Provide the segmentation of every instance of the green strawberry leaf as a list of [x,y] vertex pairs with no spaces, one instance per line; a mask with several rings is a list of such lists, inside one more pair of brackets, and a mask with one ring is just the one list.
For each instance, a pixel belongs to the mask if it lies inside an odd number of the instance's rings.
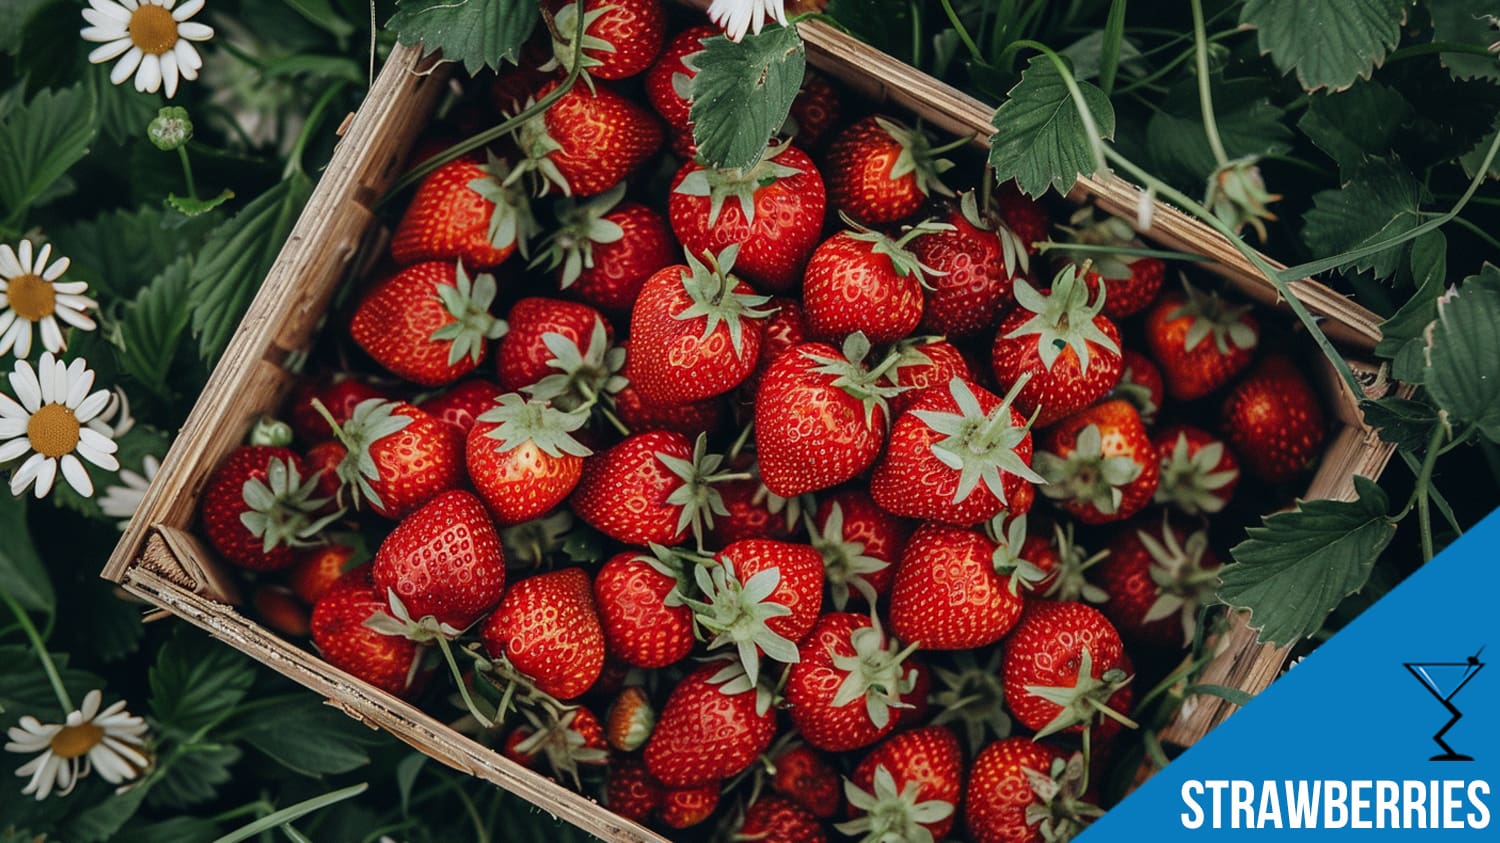
[[[1198,189],[1220,167],[1206,137],[1196,88],[1194,84],[1174,91],[1169,97],[1168,109],[1154,113],[1147,126],[1147,144],[1162,176]],[[1264,86],[1260,81],[1238,80],[1230,82],[1214,80],[1215,123],[1229,159],[1284,153],[1289,150],[1292,133],[1283,122],[1285,110],[1272,104],[1263,94]]]
[[1361,401],[1360,405],[1366,424],[1378,431],[1381,439],[1395,444],[1407,451],[1420,454],[1428,445],[1433,425],[1439,421],[1436,409],[1425,402],[1391,396],[1375,400],[1368,399]]
[[[1416,239],[1412,244],[1411,261],[1412,275],[1417,288],[1413,294],[1391,317],[1381,324],[1382,339],[1375,349],[1378,356],[1393,359],[1402,359],[1402,350],[1410,346],[1420,346],[1424,330],[1436,317],[1436,300],[1446,285],[1447,246],[1446,238],[1440,230],[1435,230]],[[1392,371],[1396,378],[1409,383],[1420,383],[1425,362],[1419,362],[1416,373],[1408,371]]]
[[106,211],[93,218],[58,227],[49,232],[59,254],[69,257],[71,262],[67,275],[70,280],[86,280],[90,286],[89,295],[103,300],[130,297],[182,255],[193,253],[216,224],[215,214],[184,221],[182,226],[169,230],[166,221],[167,214],[158,206],[142,205],[133,209]]
[[[1032,57],[1020,80],[1008,93],[1006,101],[997,110],[992,121],[997,130],[990,138],[989,161],[1000,183],[1014,178],[1022,191],[1030,196],[1041,196],[1049,187],[1061,194],[1067,193],[1079,177],[1093,175],[1096,165],[1087,131],[1062,75],[1047,56]],[[1083,98],[1102,139],[1112,139],[1115,128],[1115,114],[1107,97],[1099,88],[1088,82],[1077,82]]]
[[169,194],[165,201],[169,207],[186,217],[198,217],[211,211],[234,197],[234,192],[227,188],[216,195],[206,199],[200,199],[192,197],[180,197],[174,194]]
[[1424,381],[1434,400],[1454,422],[1473,424],[1491,441],[1500,443],[1500,377],[1496,377],[1493,365],[1500,357],[1500,337],[1494,330],[1500,322],[1500,267],[1486,263],[1479,275],[1470,277],[1454,292],[1437,300],[1437,315],[1427,352],[1428,364]]
[[[1461,156],[1460,161],[1466,175],[1472,179],[1482,165],[1489,148],[1494,143],[1496,134],[1500,132],[1500,115],[1497,115],[1493,129],[1468,152]],[[1486,179],[1500,179],[1500,155],[1496,156],[1486,174]]]
[[97,134],[97,105],[91,93],[80,84],[61,90],[42,90],[23,106],[17,98],[7,98],[8,106],[0,115],[0,205],[11,223],[21,220],[32,206],[59,194],[51,190],[74,164],[84,157]]
[[371,759],[363,747],[382,742],[382,737],[333,708],[311,699],[306,701],[255,710],[236,723],[239,734],[247,743],[288,769],[305,776],[316,777],[347,772],[368,764]]
[[116,342],[120,349],[118,357],[122,369],[160,397],[170,399],[173,393],[169,380],[170,370],[181,339],[188,327],[193,314],[189,304],[189,281],[192,265],[191,259],[183,256],[154,278],[125,308],[119,323],[120,328]]
[[232,717],[234,708],[244,698],[255,678],[254,664],[245,656],[191,628],[183,627],[158,651],[155,664],[148,673],[151,712],[168,736],[184,737]]
[[1398,129],[1413,116],[1411,107],[1400,93],[1376,81],[1358,83],[1340,94],[1313,97],[1306,112],[1297,124],[1299,129],[1320,149],[1336,162],[1344,174],[1352,173],[1368,157],[1384,157],[1390,154]]
[[[1436,0],[1427,4],[1433,27],[1433,41],[1469,44],[1487,48],[1500,40],[1500,10],[1492,0]],[[1445,52],[1440,54],[1441,61],[1455,79],[1486,79],[1500,81],[1500,55],[1493,52],[1488,55],[1469,53]]]
[[56,598],[48,572],[30,538],[26,517],[28,501],[25,497],[13,497],[6,489],[0,496],[0,535],[7,537],[0,545],[0,583],[15,600],[27,609],[52,614],[55,608]]
[[396,32],[399,43],[410,45],[420,41],[427,52],[442,51],[444,61],[461,62],[470,76],[485,68],[498,71],[504,61],[515,64],[538,19],[537,4],[520,0],[399,0],[397,10],[387,24],[387,28]]
[[691,116],[699,160],[710,168],[745,169],[758,162],[772,137],[783,125],[804,78],[806,58],[804,45],[794,26],[774,25],[755,35],[747,35],[739,45],[721,35],[704,40],[704,49],[686,59],[697,71],[690,84]]
[[1271,55],[1272,63],[1283,75],[1294,70],[1303,90],[1314,91],[1322,88],[1347,89],[1359,78],[1367,79],[1400,39],[1400,26],[1406,14],[1407,0],[1247,0],[1241,12],[1241,24],[1257,29],[1260,52]]
[[[1337,189],[1321,191],[1313,195],[1313,207],[1306,212],[1303,239],[1313,254],[1333,255],[1367,246],[1408,232],[1422,223],[1420,204],[1424,195],[1423,188],[1405,168],[1392,161],[1377,159],[1364,163]],[[1377,279],[1391,279],[1407,261],[1413,247],[1409,241],[1342,264],[1338,269],[1358,272],[1373,271]]]
[[1221,569],[1218,599],[1234,609],[1250,610],[1250,627],[1259,631],[1258,640],[1284,646],[1317,633],[1326,617],[1345,597],[1363,588],[1378,556],[1395,534],[1395,523],[1388,515],[1389,504],[1385,494],[1372,480],[1355,475],[1356,501],[1319,500],[1299,501],[1293,509],[1264,517],[1264,526],[1248,528],[1248,538],[1230,550],[1235,561]]

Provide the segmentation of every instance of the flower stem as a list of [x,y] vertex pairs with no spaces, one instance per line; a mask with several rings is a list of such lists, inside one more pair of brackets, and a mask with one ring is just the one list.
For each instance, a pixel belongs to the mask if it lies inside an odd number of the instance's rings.
[[189,198],[195,201],[198,199],[192,168],[190,162],[185,146],[178,146],[176,150],[178,154],[182,166]]
[[348,83],[341,80],[330,85],[320,96],[309,110],[307,118],[295,143],[290,152],[283,173],[283,179],[298,173],[304,172],[301,161],[306,146],[321,122],[321,118],[336,95],[340,93]]
[[494,721],[482,713],[471,697],[461,671],[452,652],[451,645],[445,637],[438,635],[437,643],[457,685],[461,697],[468,711],[483,728],[491,728],[495,725]]
[[977,45],[957,14],[949,0],[941,0],[941,4],[958,37],[969,52],[973,60],[977,63],[984,64],[984,57]]
[[1206,34],[1201,0],[1190,0],[1194,26],[1194,35],[1199,97],[1205,131],[1209,144],[1219,166],[1223,167],[1230,163],[1219,134],[1214,114],[1210,84]]
[[34,626],[25,610],[6,589],[0,587],[0,598],[14,615],[30,641],[46,674],[65,716],[76,709],[47,650],[45,642]]

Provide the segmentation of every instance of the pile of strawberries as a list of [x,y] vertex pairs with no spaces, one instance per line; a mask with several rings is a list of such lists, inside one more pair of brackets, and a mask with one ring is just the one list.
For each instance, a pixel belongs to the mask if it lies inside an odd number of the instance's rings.
[[[1326,430],[1314,391],[1286,356],[1259,353],[1263,329],[1249,308],[1173,279],[1122,223],[1082,212],[1056,228],[1042,208],[1009,188],[955,194],[944,182],[953,166],[922,130],[890,115],[847,114],[853,103],[823,78],[810,74],[785,133],[749,171],[709,171],[693,161],[685,82],[706,26],[668,36],[660,0],[590,0],[582,49],[557,39],[555,56],[485,83],[466,108],[487,122],[547,95],[573,60],[589,74],[507,142],[442,165],[421,182],[395,229],[387,265],[361,294],[324,357],[347,362],[301,385],[288,410],[297,445],[273,435],[233,452],[205,489],[201,528],[226,560],[257,573],[256,607],[289,635],[308,634],[325,660],[388,692],[462,714],[456,725],[521,762],[583,788],[616,813],[663,829],[699,827],[728,840],[1062,840],[1095,815],[1100,761],[1132,723],[1137,660],[1172,665],[1192,643],[1219,564],[1207,527],[1247,482],[1259,511],[1314,461]],[[1046,268],[1035,246],[1053,234],[1086,248]],[[572,32],[576,6],[556,10],[557,31]]]

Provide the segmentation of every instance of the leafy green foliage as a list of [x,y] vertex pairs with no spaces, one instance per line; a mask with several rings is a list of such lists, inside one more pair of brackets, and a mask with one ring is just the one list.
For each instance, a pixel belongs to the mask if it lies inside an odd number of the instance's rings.
[[23,106],[15,102],[0,118],[0,202],[12,222],[21,219],[32,206],[43,199],[69,168],[85,155],[97,132],[96,105],[90,93],[80,84],[61,91],[46,90],[39,93]]
[[1385,441],[1394,443],[1408,451],[1419,452],[1426,447],[1434,424],[1439,421],[1435,409],[1423,402],[1391,396],[1379,399],[1362,401],[1360,405],[1366,424],[1378,430],[1381,438]]
[[1352,173],[1368,157],[1386,157],[1391,151],[1399,129],[1413,114],[1410,106],[1399,92],[1376,81],[1359,82],[1339,94],[1313,97],[1307,110],[1297,125],[1303,134],[1337,163],[1344,174]]
[[119,340],[121,369],[159,396],[169,398],[172,392],[168,379],[179,343],[190,323],[193,313],[189,303],[191,259],[180,258],[162,271],[126,306],[120,322]]
[[248,691],[255,678],[252,664],[239,652],[217,644],[199,632],[183,629],[161,648],[148,676],[151,711],[169,734],[187,736],[226,720]]
[[[1041,196],[1049,187],[1064,195],[1079,177],[1091,175],[1096,171],[1090,140],[1083,121],[1062,75],[1048,58],[1039,55],[1031,60],[1020,81],[1010,92],[992,120],[997,131],[991,138],[989,160],[999,182],[1014,178],[1022,191],[1033,196]],[[1114,112],[1107,98],[1099,88],[1087,82],[1077,82],[1083,100],[1102,138],[1112,138],[1115,130]]]
[[[1495,141],[1496,135],[1500,133],[1500,115],[1497,115],[1494,129],[1477,143],[1475,147],[1461,157],[1460,162],[1463,167],[1465,174],[1471,178],[1475,176],[1483,163],[1490,147]],[[1500,154],[1492,160],[1485,176],[1489,179],[1500,179]]]
[[444,60],[460,62],[471,76],[484,68],[498,71],[503,61],[516,63],[521,48],[529,38],[537,22],[536,4],[522,0],[400,0],[397,11],[387,24],[387,28],[396,31],[401,44],[411,45],[420,41],[428,52],[442,50]]
[[22,44],[21,37],[26,24],[35,12],[52,0],[6,0],[0,7],[8,22],[7,26],[0,30],[0,52],[13,55],[19,50]]
[[211,217],[172,229],[168,228],[166,216],[160,208],[148,205],[129,209],[107,211],[89,219],[58,227],[51,231],[52,239],[60,253],[70,257],[69,278],[76,280],[86,280],[90,285],[92,295],[110,299],[129,297],[180,256],[192,250],[212,224]]
[[[1218,163],[1207,140],[1195,86],[1190,91],[1183,89],[1168,97],[1167,110],[1154,113],[1147,126],[1147,141],[1153,161],[1163,177],[1198,190],[1218,168]],[[1285,112],[1262,95],[1262,86],[1253,80],[1214,84],[1215,122],[1229,159],[1284,153],[1290,149],[1291,131],[1282,123]]]
[[[8,728],[27,713],[40,718],[62,716],[52,688],[40,663],[32,649],[25,645],[0,645],[0,664],[6,665],[5,681],[0,683],[0,727]],[[80,700],[91,689],[100,687],[101,679],[92,673],[70,667],[70,659],[66,653],[53,652],[52,657],[64,686],[75,701]]]
[[1284,74],[1295,70],[1299,84],[1308,92],[1328,88],[1343,90],[1361,78],[1367,78],[1399,40],[1401,23],[1407,3],[1403,0],[1247,0],[1242,9],[1241,22],[1256,28],[1261,52],[1269,54],[1276,67]]
[[1456,422],[1472,424],[1493,442],[1500,442],[1500,379],[1488,365],[1500,359],[1500,336],[1495,329],[1500,323],[1500,267],[1487,263],[1480,275],[1469,277],[1454,295],[1437,300],[1437,321],[1432,330],[1425,383],[1435,401]]
[[[1407,232],[1421,224],[1422,188],[1407,170],[1390,160],[1371,160],[1358,168],[1340,189],[1321,191],[1313,196],[1313,208],[1306,213],[1303,239],[1315,253],[1332,255],[1372,245]],[[1412,246],[1408,242],[1341,264],[1343,270],[1372,271],[1378,279],[1390,279],[1407,262]]]
[[1259,640],[1285,646],[1319,631],[1326,616],[1344,597],[1359,590],[1367,580],[1375,561],[1395,533],[1395,523],[1387,516],[1389,505],[1386,495],[1372,480],[1357,476],[1353,479],[1358,497],[1353,501],[1316,500],[1299,502],[1295,509],[1265,517],[1263,526],[1248,529],[1248,538],[1231,549],[1234,562],[1221,569],[1219,599],[1233,608],[1251,611],[1250,626],[1259,631]]
[[[1427,4],[1432,21],[1434,41],[1467,44],[1486,48],[1500,40],[1500,11],[1491,0],[1436,0]],[[1481,78],[1500,82],[1500,55],[1492,53],[1486,56],[1469,53],[1445,52],[1441,54],[1442,61],[1456,79]]]
[[757,35],[747,35],[739,45],[721,35],[705,40],[705,49],[689,58],[697,72],[690,84],[691,116],[699,160],[714,168],[747,168],[759,160],[773,134],[783,126],[805,73],[805,48],[795,28],[776,25],[767,28]]
[[366,727],[338,711],[311,699],[272,708],[263,708],[249,714],[236,725],[240,736],[249,744],[289,769],[312,777],[347,772],[369,763],[370,757],[363,748],[379,738]]
[[31,541],[26,525],[27,498],[12,497],[6,488],[0,495],[0,535],[7,537],[0,545],[0,583],[15,600],[28,609],[48,613],[53,611],[56,599],[49,576]]

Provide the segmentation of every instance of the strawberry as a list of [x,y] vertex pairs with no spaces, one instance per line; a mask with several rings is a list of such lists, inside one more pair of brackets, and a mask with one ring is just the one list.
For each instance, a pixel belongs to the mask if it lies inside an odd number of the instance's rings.
[[[1012,578],[1021,563],[1021,545],[1008,540],[999,544],[980,532],[928,522],[915,532],[901,557],[890,598],[889,613],[894,634],[927,650],[951,650],[983,647],[998,641],[1015,626],[1022,613],[1023,599],[1019,589],[1012,585]],[[1024,522],[1019,531],[1024,536]]]
[[[597,310],[584,304],[549,298],[527,297],[515,302],[507,316],[509,330],[497,346],[496,361],[498,380],[503,392],[516,392],[536,386],[547,377],[562,374],[564,380],[588,381],[593,385],[610,374],[602,364],[585,373],[585,361],[603,360],[611,344],[613,332],[609,324]],[[571,396],[566,409],[572,409],[587,398],[576,393]],[[569,390],[552,389],[547,397],[553,397]],[[593,347],[596,333],[601,333],[599,348]]]
[[479,379],[461,381],[445,391],[417,403],[417,408],[454,428],[465,437],[474,424],[475,418],[494,405],[495,401],[506,391],[491,381]]
[[702,823],[710,817],[717,808],[720,798],[720,788],[718,782],[680,788],[669,788],[664,792],[661,806],[658,811],[658,816],[663,823],[675,829],[686,829]]
[[384,368],[405,379],[428,386],[447,384],[474,370],[486,355],[488,341],[503,336],[507,324],[487,312],[497,292],[494,277],[484,273],[472,281],[462,265],[435,261],[411,265],[380,282],[361,300],[350,322],[350,334],[357,344]]
[[1028,424],[1013,406],[1016,388],[1003,399],[970,382],[956,377],[947,384],[923,389],[893,426],[885,454],[875,468],[870,484],[871,495],[881,507],[896,515],[971,525],[998,515],[1025,484],[1045,482],[1031,469],[1032,443]]
[[1046,212],[1037,201],[1021,193],[1014,181],[1007,181],[995,191],[992,201],[996,214],[1011,231],[1015,232],[1020,242],[1029,254],[1036,254],[1036,244],[1048,240],[1051,224]]
[[358,404],[371,398],[393,400],[389,393],[354,377],[343,375],[337,375],[326,381],[304,381],[295,388],[290,402],[289,421],[298,439],[310,445],[332,440],[334,435],[329,423],[313,406],[312,400],[317,398],[339,424],[347,421]]
[[[601,84],[573,86],[542,113],[526,121],[517,131],[516,142],[524,157],[507,176],[508,184],[526,176],[534,178],[539,196],[557,187],[566,196],[594,196],[614,187],[661,148],[664,133],[656,117],[641,106]],[[538,100],[545,98],[561,83],[555,80],[539,88],[533,97]]]
[[335,543],[301,550],[295,554],[296,560],[288,575],[288,583],[300,600],[309,605],[317,602],[344,573],[355,552],[354,548],[348,545]]
[[739,398],[742,404],[752,407],[762,378],[770,366],[782,353],[795,346],[809,341],[809,331],[801,303],[797,299],[785,297],[774,297],[769,304],[773,314],[765,321],[760,355],[755,368],[741,385]]
[[351,571],[325,593],[314,606],[310,623],[312,639],[323,659],[332,665],[381,690],[402,698],[414,697],[421,689],[427,676],[421,668],[422,656],[428,649],[405,637],[382,634],[368,624],[371,620],[384,616],[388,609],[386,597],[376,590],[370,578],[369,566]]
[[704,25],[692,27],[679,32],[669,41],[656,62],[647,72],[645,79],[645,90],[650,103],[674,133],[691,133],[689,83],[698,71],[685,61],[685,57],[703,51],[702,41],[720,34],[716,28]]
[[644,400],[631,379],[634,372],[629,351],[629,344],[627,340],[618,347],[625,352],[625,359],[619,373],[626,383],[607,395],[609,403],[625,428],[633,432],[669,431],[693,437],[700,432],[717,430],[725,415],[724,402],[716,397],[683,404],[658,404]]
[[863,229],[839,232],[821,244],[810,257],[804,275],[803,306],[808,328],[814,337],[837,342],[855,332],[863,332],[872,343],[891,343],[910,334],[922,318],[924,276],[941,274],[922,263],[907,247],[913,238],[949,229],[946,224],[923,222],[894,240],[879,232]]
[[502,527],[541,517],[563,502],[572,492],[581,478],[584,458],[593,453],[571,435],[588,420],[588,409],[581,408],[567,414],[540,400],[524,398],[515,392],[498,397],[491,409],[480,415],[466,438],[467,474]]
[[1203,529],[1187,533],[1165,521],[1125,526],[1110,544],[1109,556],[1095,569],[1094,582],[1110,595],[1100,608],[1126,637],[1162,647],[1186,647],[1193,641],[1199,607],[1213,602],[1218,583],[1217,570],[1220,564],[1210,548],[1208,535]]
[[879,596],[887,593],[894,579],[897,563],[911,534],[910,523],[884,512],[864,490],[849,489],[823,497],[809,527],[813,546],[821,554],[833,604],[840,611],[846,609],[853,589],[872,607]]
[[914,648],[903,650],[866,615],[833,611],[821,617],[799,649],[799,659],[789,672],[785,692],[793,723],[810,745],[829,751],[845,751],[868,746],[895,729],[901,695],[913,687],[916,674],[903,664]]
[[614,555],[600,569],[593,584],[595,599],[610,654],[638,667],[659,668],[675,664],[689,655],[695,643],[692,609],[680,603],[679,587],[682,575],[679,564],[671,555],[625,552]]
[[1098,295],[1102,282],[1107,289],[1103,313],[1111,319],[1118,321],[1140,312],[1152,303],[1162,287],[1166,266],[1159,257],[1101,252],[1098,248],[1117,248],[1140,249],[1145,247],[1125,220],[1111,216],[1097,216],[1093,208],[1085,206],[1073,215],[1070,226],[1063,229],[1070,236],[1067,241],[1097,248],[1089,250],[1077,273],[1088,287],[1091,295]]
[[744,818],[732,841],[759,841],[763,843],[827,843],[827,835],[817,818],[795,802],[779,796],[763,796],[747,808]]
[[1040,843],[1072,839],[1092,819],[1102,814],[1098,808],[1084,801],[1082,795],[1088,776],[1082,753],[1075,753],[1070,757],[1048,744],[1021,737],[1011,737],[989,744],[974,761],[965,795],[965,820],[975,843]]
[[762,480],[771,492],[786,498],[840,484],[859,475],[873,463],[883,446],[887,424],[886,400],[897,391],[879,381],[894,362],[890,360],[870,371],[861,362],[869,350],[869,341],[857,332],[844,340],[842,352],[821,343],[805,343],[787,350],[770,365],[762,379],[756,396],[754,433]]
[[611,747],[626,752],[634,751],[644,745],[654,727],[656,716],[648,697],[639,686],[629,686],[621,691],[609,708],[606,716],[605,737]]
[[1117,398],[1129,401],[1137,410],[1144,424],[1149,426],[1155,423],[1158,412],[1164,404],[1165,389],[1163,377],[1159,368],[1146,356],[1128,347],[1122,351],[1122,369],[1120,381],[1105,398],[1110,399]]
[[899,709],[897,723],[898,731],[925,724],[930,720],[931,706],[929,698],[932,686],[932,669],[916,655],[907,660],[907,664],[914,674],[913,688],[901,695],[901,703],[906,707]]
[[1192,400],[1206,396],[1228,383],[1249,366],[1259,339],[1259,328],[1249,306],[1231,306],[1213,292],[1203,292],[1182,279],[1183,292],[1167,291],[1160,296],[1144,317],[1146,341],[1152,355],[1163,370],[1167,393],[1177,400]]
[[401,519],[443,491],[457,487],[461,483],[463,442],[459,434],[450,427],[405,402],[389,402],[372,399],[358,404],[350,418],[336,430],[337,439],[347,450],[336,471],[344,488],[350,489],[356,507],[366,500],[373,511],[388,518]]
[[654,273],[676,261],[676,252],[666,221],[653,210],[637,202],[621,202],[627,186],[622,182],[614,188],[586,202],[578,203],[565,199],[558,203],[558,226],[548,238],[533,265],[545,264],[546,269],[555,270],[560,289],[571,290],[590,305],[613,312],[628,312],[646,280]]
[[527,241],[537,229],[525,193],[506,182],[511,171],[508,163],[491,155],[484,164],[467,156],[445,163],[423,179],[400,220],[391,241],[391,257],[402,266],[423,262],[461,263],[476,271],[499,266],[519,248],[524,252]]
[[215,470],[204,489],[200,511],[204,533],[215,549],[229,562],[251,570],[268,571],[284,569],[296,563],[295,549],[320,544],[320,533],[343,512],[318,517],[328,498],[316,498],[319,476],[310,474],[301,457],[286,448],[250,445],[237,447]]
[[720,395],[736,387],[750,374],[758,360],[767,311],[761,307],[771,300],[758,294],[731,273],[739,247],[731,246],[718,256],[707,255],[707,267],[691,253],[687,253],[688,266],[672,265],[649,277],[633,307],[630,332],[633,342],[632,381],[644,401],[660,404],[683,404]]
[[800,531],[803,511],[803,497],[784,498],[771,492],[761,480],[758,465],[751,462],[748,468],[749,478],[719,484],[718,489],[728,514],[716,519],[711,535],[711,542],[717,546],[724,546],[742,539],[765,538],[785,541],[791,539]]
[[589,579],[582,569],[571,568],[526,578],[512,585],[478,632],[491,659],[504,659],[543,692],[566,702],[587,692],[599,678],[604,662],[605,643]]
[[543,714],[528,708],[522,710],[530,725],[519,726],[512,734],[521,739],[508,742],[508,753],[529,767],[546,770],[557,778],[568,777],[575,788],[579,787],[578,765],[602,766],[609,762],[609,752],[602,725],[595,714],[587,708],[579,706],[556,712],[545,708]]
[[1105,716],[1134,727],[1116,707],[1123,705],[1123,690],[1133,677],[1126,670],[1127,661],[1118,631],[1101,612],[1089,606],[1073,602],[1032,601],[1006,642],[1002,673],[1007,701],[1015,718],[1024,726],[1037,731],[1037,739],[1060,731],[1078,732]]
[[1154,498],[1155,502],[1171,505],[1187,515],[1212,514],[1221,511],[1231,499],[1239,478],[1238,463],[1224,443],[1205,431],[1188,425],[1175,425],[1158,431],[1152,440],[1160,461],[1160,480]]
[[294,592],[284,586],[262,584],[257,586],[252,596],[251,605],[255,614],[264,624],[287,638],[302,638],[309,635],[310,612],[298,599]]
[[839,91],[822,75],[809,68],[804,75],[800,89],[791,106],[786,124],[781,134],[788,135],[799,148],[810,150],[816,149],[819,144],[838,121],[840,116]]
[[681,788],[712,784],[717,789],[718,782],[747,770],[766,749],[775,735],[776,719],[769,695],[751,682],[739,665],[719,662],[700,667],[678,683],[669,696],[643,754],[649,771],[668,787]]
[[[570,1],[555,12],[552,25],[554,59],[540,68],[545,71],[558,67],[566,70],[581,62],[584,72],[594,79],[615,80],[627,78],[645,71],[656,60],[665,39],[665,13],[660,0],[588,0],[584,3]],[[584,32],[580,45],[572,41],[577,31],[581,4]]]
[[1090,301],[1089,289],[1076,273],[1077,267],[1065,265],[1055,278],[1050,292],[1040,293],[1023,279],[1015,279],[1013,290],[1019,306],[1002,320],[992,348],[991,363],[998,382],[1005,388],[1021,385],[1015,401],[1017,409],[1028,415],[1035,413],[1035,425],[1041,428],[1090,405],[1110,391],[1120,380],[1121,368],[1120,336],[1115,324],[1099,312],[1106,298],[1103,294]]
[[714,515],[728,514],[713,484],[742,477],[734,474],[715,474],[724,458],[706,452],[706,437],[701,435],[694,445],[683,434],[666,431],[653,431],[628,437],[610,449],[587,458],[582,478],[570,501],[574,512],[597,530],[618,541],[643,546],[654,542],[666,546],[677,545],[691,535],[700,542],[707,528],[713,527]]
[[347,454],[347,449],[335,439],[318,443],[307,450],[303,457],[303,461],[309,473],[316,477],[314,496],[325,501],[324,505],[316,511],[318,515],[329,515],[340,511],[340,500],[343,493],[342,482],[338,474],[338,467]]
[[709,650],[733,645],[750,683],[758,682],[760,655],[788,665],[799,661],[798,644],[808,636],[819,616],[822,602],[823,572],[821,556],[811,546],[764,539],[746,539],[726,546],[715,556],[712,564],[701,564],[694,567],[694,576],[702,595],[702,600],[683,599],[694,611],[696,622],[715,636],[708,643]]
[[505,566],[501,543],[489,516],[478,499],[466,491],[452,490],[439,495],[400,522],[381,544],[372,563],[373,582],[381,593],[390,592],[393,608],[399,604],[410,619],[419,622],[431,616],[439,626],[463,631],[498,603],[505,585]]
[[645,822],[660,808],[665,788],[649,773],[640,757],[633,755],[612,754],[607,767],[603,803],[612,813],[638,823]]
[[669,222],[685,252],[691,255],[718,254],[733,245],[741,246],[735,262],[743,278],[765,289],[780,292],[796,284],[821,233],[826,201],[822,177],[809,157],[796,147],[785,144],[771,146],[756,164],[745,170],[708,170],[689,160],[673,178],[669,202]]
[[907,731],[890,738],[875,748],[861,760],[845,787],[854,819],[836,826],[840,831],[865,843],[895,840],[908,841],[944,839],[953,826],[963,788],[962,754],[958,741],[947,728],[934,726]]
[[1110,400],[1074,414],[1041,433],[1032,466],[1048,481],[1039,490],[1085,524],[1096,524],[1127,519],[1149,504],[1157,489],[1160,473],[1160,461],[1156,447],[1151,441],[1133,405],[1123,400]]
[[938,156],[969,142],[967,137],[945,147],[933,148],[927,134],[886,116],[870,116],[861,119],[845,129],[832,141],[827,152],[828,192],[832,205],[858,222],[867,225],[897,222],[914,215],[932,192],[951,197],[952,192],[941,180],[941,174],[952,168],[954,163]]
[[899,356],[886,378],[903,391],[889,400],[892,417],[897,417],[906,411],[920,390],[933,386],[946,384],[956,377],[970,382],[974,380],[970,366],[960,351],[949,342],[931,337],[908,340],[898,345]]
[[772,759],[774,768],[770,781],[771,788],[778,794],[796,803],[817,818],[828,819],[838,812],[842,801],[839,777],[827,760],[816,751],[804,745],[797,744],[791,746]]
[[992,327],[1012,298],[1012,277],[1029,272],[1029,261],[1025,247],[1014,233],[1002,223],[981,215],[973,191],[962,193],[959,207],[950,210],[944,218],[951,230],[930,233],[918,238],[912,245],[912,252],[920,263],[936,270],[927,294],[921,324],[922,329],[954,338],[970,336]]
[[1318,396],[1289,357],[1278,354],[1267,357],[1227,395],[1220,416],[1221,430],[1246,470],[1267,483],[1282,483],[1295,478],[1308,468],[1316,458],[1326,433],[1324,419]]

